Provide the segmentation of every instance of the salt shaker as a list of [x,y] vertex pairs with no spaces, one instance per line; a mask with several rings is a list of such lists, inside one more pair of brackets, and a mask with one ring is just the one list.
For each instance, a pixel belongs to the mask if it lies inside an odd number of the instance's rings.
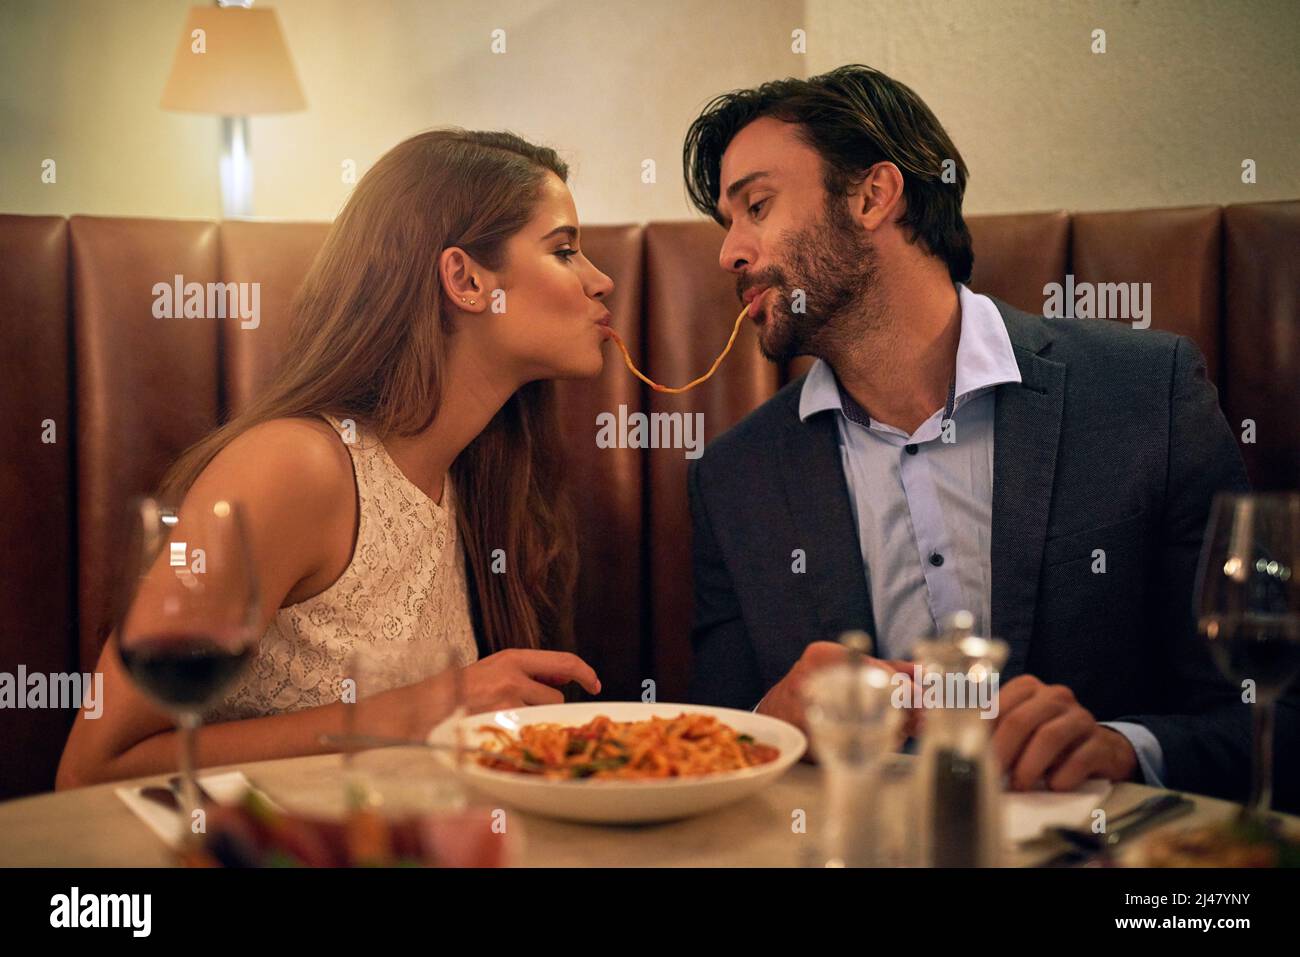
[[862,659],[872,649],[865,633],[848,632],[840,638],[847,650],[844,663],[819,669],[810,676],[804,687],[807,723],[813,748],[822,769],[826,810],[818,826],[818,865],[834,867],[881,866],[883,859],[881,824],[876,796],[881,761],[896,745],[901,712],[891,704],[891,672]]

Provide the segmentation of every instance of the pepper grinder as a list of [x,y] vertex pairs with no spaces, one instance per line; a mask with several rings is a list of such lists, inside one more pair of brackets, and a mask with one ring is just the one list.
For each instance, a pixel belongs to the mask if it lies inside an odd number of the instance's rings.
[[991,743],[999,672],[1009,653],[1005,641],[973,635],[973,615],[960,611],[947,619],[939,637],[918,642],[915,657],[920,667],[917,692],[925,711],[916,784],[921,823],[916,847],[919,866],[946,867],[986,867],[1000,864],[1002,820],[1000,770]]

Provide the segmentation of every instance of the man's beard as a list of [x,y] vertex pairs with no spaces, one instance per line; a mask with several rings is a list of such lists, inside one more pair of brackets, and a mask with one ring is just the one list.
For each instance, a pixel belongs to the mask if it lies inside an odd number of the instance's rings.
[[[761,352],[772,362],[783,363],[799,355],[821,355],[841,318],[870,312],[867,297],[876,285],[877,267],[873,247],[864,229],[847,214],[842,197],[830,196],[820,218],[815,224],[783,235],[783,248],[787,251],[784,263],[755,277],[751,285],[769,285],[772,289],[762,297],[770,302],[767,315],[758,333]],[[803,291],[802,302],[796,299],[796,291]]]

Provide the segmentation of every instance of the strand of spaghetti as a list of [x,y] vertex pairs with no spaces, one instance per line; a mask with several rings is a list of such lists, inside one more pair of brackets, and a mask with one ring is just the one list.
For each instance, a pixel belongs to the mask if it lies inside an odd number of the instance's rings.
[[650,379],[636,367],[624,342],[617,332],[610,330],[611,335],[621,351],[626,365],[633,375],[649,386],[655,391],[670,394],[680,394],[686,392],[703,383],[712,377],[733,346],[750,305],[746,304],[736,319],[731,335],[723,351],[715,360],[707,372],[682,387],[671,387],[662,385]]

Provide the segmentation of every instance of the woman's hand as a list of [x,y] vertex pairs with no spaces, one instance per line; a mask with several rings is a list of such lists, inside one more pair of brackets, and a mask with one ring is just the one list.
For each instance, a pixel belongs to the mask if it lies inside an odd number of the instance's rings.
[[563,695],[559,688],[575,680],[594,695],[601,687],[595,672],[575,654],[542,650],[508,649],[488,656],[463,668],[450,668],[410,684],[386,690],[343,707],[362,709],[350,726],[355,733],[401,740],[420,741],[455,708],[457,701],[471,714],[533,705],[563,703]]
[[559,689],[569,682],[577,682],[591,694],[598,694],[602,686],[594,670],[576,655],[565,652],[524,649],[507,649],[490,655],[466,667],[462,676],[462,688],[465,706],[469,714],[524,706],[562,703],[565,698]]

